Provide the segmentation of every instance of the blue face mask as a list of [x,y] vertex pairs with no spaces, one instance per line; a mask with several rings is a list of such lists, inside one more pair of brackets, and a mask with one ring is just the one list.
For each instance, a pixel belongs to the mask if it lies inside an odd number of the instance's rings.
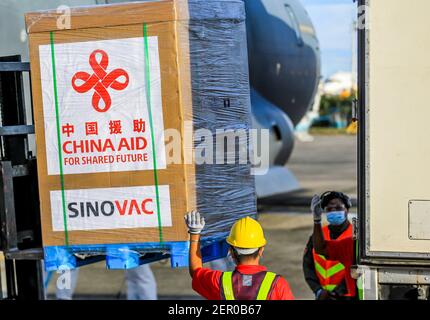
[[346,216],[345,211],[332,211],[327,213],[327,221],[332,225],[340,225],[345,222],[346,218]]

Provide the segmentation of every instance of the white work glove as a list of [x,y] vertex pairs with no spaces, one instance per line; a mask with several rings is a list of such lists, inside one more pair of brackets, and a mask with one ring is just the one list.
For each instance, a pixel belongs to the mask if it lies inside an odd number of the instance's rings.
[[317,223],[321,223],[321,218],[323,211],[321,207],[321,200],[319,196],[318,195],[314,195],[311,202],[311,206],[310,208],[313,215],[314,222]]
[[203,216],[201,216],[199,212],[195,210],[193,210],[185,215],[184,219],[186,224],[188,228],[188,232],[191,234],[200,234],[203,229],[205,225],[205,221]]

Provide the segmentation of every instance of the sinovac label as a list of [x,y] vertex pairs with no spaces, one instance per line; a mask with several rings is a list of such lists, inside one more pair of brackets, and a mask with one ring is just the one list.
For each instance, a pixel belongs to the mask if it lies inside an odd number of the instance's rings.
[[39,46],[45,137],[48,175],[59,175],[61,166],[63,174],[150,170],[154,169],[154,157],[153,150],[155,145],[155,157],[157,169],[166,169],[160,73],[160,64],[158,46],[158,38],[154,36],[147,39],[147,46],[144,37],[57,44]]
[[63,196],[61,190],[50,192],[53,231],[65,231],[65,222],[69,231],[132,228],[152,228],[159,227],[158,211],[160,214],[161,227],[172,227],[169,186],[165,185],[160,185],[158,189],[160,208],[157,210],[156,186],[149,186],[114,188],[107,188],[72,190],[65,190]]

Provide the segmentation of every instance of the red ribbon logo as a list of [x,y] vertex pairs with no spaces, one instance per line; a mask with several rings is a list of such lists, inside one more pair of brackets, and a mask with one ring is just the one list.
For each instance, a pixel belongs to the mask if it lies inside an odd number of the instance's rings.
[[[94,93],[92,97],[92,104],[95,110],[99,112],[105,112],[110,109],[112,101],[109,93],[107,89],[111,88],[118,91],[123,90],[129,85],[129,75],[124,69],[115,69],[107,74],[106,70],[109,63],[109,59],[107,53],[102,50],[94,50],[89,57],[89,63],[94,72],[92,75],[86,72],[77,72],[72,79],[72,88],[79,93],[85,93],[94,88]],[[97,54],[101,54],[100,63],[97,59]],[[116,79],[124,77],[125,81],[121,82]],[[100,107],[100,100],[103,100],[104,106]],[[80,85],[76,83],[79,80],[84,82]]]

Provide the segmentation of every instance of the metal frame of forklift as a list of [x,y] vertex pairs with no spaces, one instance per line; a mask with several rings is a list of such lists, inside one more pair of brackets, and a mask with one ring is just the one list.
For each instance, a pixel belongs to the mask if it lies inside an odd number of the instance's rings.
[[[25,105],[23,72],[30,72],[29,63],[21,62],[20,56],[0,57],[0,189],[0,221],[1,225],[0,244],[0,249],[3,253],[6,279],[6,283],[1,284],[0,298],[7,299],[44,299],[43,272],[43,252],[41,246],[40,218],[37,181],[36,160],[29,150],[28,145],[28,135],[35,133],[33,124],[28,125]],[[6,289],[6,297],[2,296],[4,285]]]
[[[358,30],[358,117],[359,121],[358,140],[358,166],[357,171],[358,175],[358,235],[359,241],[358,266],[355,277],[361,276],[363,283],[363,300],[396,299],[392,292],[395,287],[407,287],[416,290],[416,299],[428,299],[429,295],[430,275],[430,254],[415,254],[396,252],[370,252],[369,221],[368,192],[368,171],[366,167],[368,163],[368,145],[367,108],[369,103],[367,94],[369,83],[368,44],[369,30],[362,28]],[[371,0],[357,0],[358,7],[366,6],[366,11]],[[360,19],[360,10],[358,14]]]

